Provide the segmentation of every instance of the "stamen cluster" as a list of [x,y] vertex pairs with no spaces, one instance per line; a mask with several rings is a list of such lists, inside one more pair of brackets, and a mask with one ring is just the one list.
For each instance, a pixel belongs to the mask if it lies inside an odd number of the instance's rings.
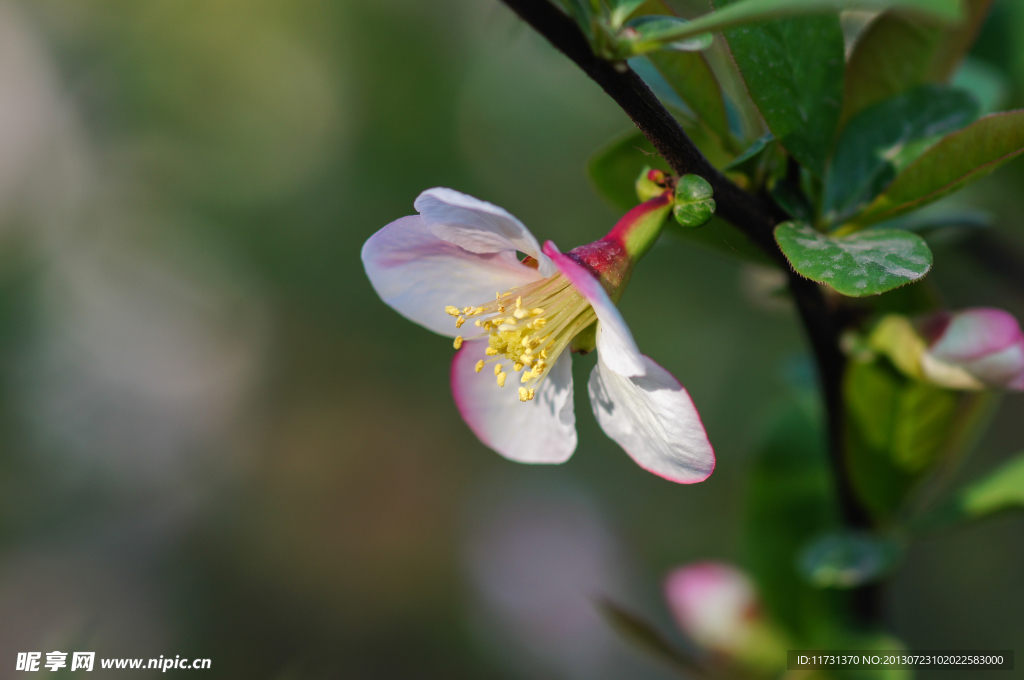
[[[509,374],[501,359],[511,361],[510,371],[517,373],[522,371],[518,393],[520,401],[525,402],[534,398],[537,385],[543,380],[549,368],[577,334],[598,320],[592,306],[560,272],[546,279],[502,292],[496,292],[495,300],[480,306],[459,308],[450,305],[445,308],[446,313],[454,317],[456,328],[461,328],[469,318],[476,317],[472,323],[483,332],[471,339],[488,336],[488,346],[484,353],[490,358],[476,362],[476,372],[480,374],[487,363],[495,362],[494,373],[498,386],[504,387]],[[462,346],[464,338],[458,335],[453,343],[456,350]]]

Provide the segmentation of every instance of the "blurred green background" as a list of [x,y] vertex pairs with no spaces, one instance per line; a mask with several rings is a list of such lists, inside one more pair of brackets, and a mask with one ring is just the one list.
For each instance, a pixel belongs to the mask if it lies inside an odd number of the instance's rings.
[[[583,169],[590,153],[631,124],[599,89],[493,0],[25,0],[0,2],[0,627],[0,677],[11,677],[17,651],[96,651],[99,657],[206,656],[218,678],[666,678],[666,671],[625,649],[594,614],[587,598],[606,593],[665,624],[658,583],[668,568],[696,559],[742,560],[740,537],[749,462],[772,414],[811,378],[799,329],[786,304],[765,304],[745,266],[666,236],[638,270],[621,307],[643,350],[680,377],[700,409],[719,459],[708,482],[682,488],[645,473],[598,431],[584,393],[576,395],[581,444],[572,460],[559,468],[516,466],[479,444],[458,417],[447,388],[451,343],[403,320],[375,296],[360,265],[359,248],[376,229],[408,213],[421,189],[446,185],[498,204],[565,249],[599,238],[619,217],[593,193]],[[1024,648],[1024,519],[1005,516],[916,545],[887,598],[894,630],[911,648]],[[1024,318],[1023,293],[951,247],[936,247],[936,281],[951,306],[998,304]],[[1024,7],[1002,0],[975,54],[1007,78],[1009,102],[1024,103]],[[1020,243],[1024,168],[1019,162],[954,199],[990,211],[1006,237]],[[1024,399],[1010,395],[964,474],[967,479],[1023,447]],[[594,359],[577,360],[576,383],[582,385]]]

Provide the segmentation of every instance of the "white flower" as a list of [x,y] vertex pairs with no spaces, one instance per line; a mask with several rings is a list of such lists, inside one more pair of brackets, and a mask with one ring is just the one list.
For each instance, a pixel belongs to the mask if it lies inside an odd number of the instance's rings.
[[[543,248],[520,221],[499,207],[449,189],[437,188],[424,191],[414,203],[419,215],[400,218],[374,234],[363,246],[362,257],[369,280],[380,297],[403,316],[440,334],[455,337],[456,354],[451,369],[452,392],[462,417],[482,442],[510,460],[527,463],[560,463],[567,460],[577,448],[570,349],[575,338],[595,325],[598,361],[587,385],[594,413],[604,432],[623,447],[641,467],[673,482],[692,483],[705,480],[716,465],[713,450],[689,394],[670,373],[641,353],[610,295],[619,296],[637,256],[650,245],[636,235],[650,232],[649,219],[654,209],[668,211],[671,199],[655,199],[633,209],[605,239],[563,255],[550,240]],[[647,228],[630,230],[648,218]],[[529,256],[521,263],[516,251]]]

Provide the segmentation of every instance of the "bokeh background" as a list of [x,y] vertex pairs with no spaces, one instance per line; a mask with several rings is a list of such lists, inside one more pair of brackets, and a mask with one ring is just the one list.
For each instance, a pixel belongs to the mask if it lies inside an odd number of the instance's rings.
[[[744,561],[740,536],[749,463],[772,415],[794,394],[813,385],[799,328],[789,307],[758,294],[756,271],[667,236],[639,268],[621,307],[642,348],[682,379],[694,397],[718,453],[718,469],[703,485],[678,487],[642,471],[598,431],[584,394],[576,396],[581,445],[560,468],[516,466],[481,446],[460,421],[447,389],[451,342],[406,322],[376,298],[361,268],[358,249],[376,229],[412,211],[413,198],[426,187],[449,186],[501,205],[565,248],[601,237],[619,216],[592,191],[583,168],[588,155],[631,123],[593,84],[493,0],[0,0],[0,677],[12,677],[17,651],[96,651],[99,657],[209,657],[217,678],[667,678],[666,670],[633,654],[609,632],[590,606],[593,597],[609,595],[671,630],[659,581],[671,567],[701,558]],[[1024,653],[1024,519],[1008,515],[916,545],[886,600],[896,633],[913,648],[1014,648]],[[1024,6],[1000,0],[971,62],[1008,105],[1024,103]],[[995,304],[1024,315],[1023,291],[953,246],[937,247],[935,280],[951,305]],[[954,199],[989,211],[1008,243],[1023,244],[1024,166],[1018,162]],[[966,479],[1023,448],[1024,398],[1010,396],[962,474]],[[578,385],[594,359],[577,360]]]

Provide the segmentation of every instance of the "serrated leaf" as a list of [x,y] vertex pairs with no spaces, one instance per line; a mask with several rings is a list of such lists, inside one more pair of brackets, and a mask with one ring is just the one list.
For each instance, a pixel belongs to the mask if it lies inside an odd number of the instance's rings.
[[877,535],[864,532],[844,532],[823,536],[814,540],[801,551],[798,563],[801,574],[808,582],[817,587],[846,589],[858,587],[884,577],[896,566],[904,552],[904,544],[894,537]]
[[834,139],[842,99],[844,64],[844,43],[838,15],[806,17],[779,20],[728,30],[725,34],[731,51],[752,98],[778,142],[803,165],[821,177]]
[[775,239],[795,271],[807,278],[828,285],[841,294],[856,297],[879,294],[922,278],[931,268],[932,256],[927,244],[916,234],[894,229],[873,229],[845,236],[826,235],[803,223],[786,222],[775,228]]
[[662,38],[666,40],[686,38],[705,32],[720,31],[767,20],[814,14],[831,14],[844,9],[858,9],[878,11],[894,8],[946,22],[957,22],[964,16],[960,0],[738,0],[721,9],[697,18]]
[[919,157],[899,174],[886,190],[852,221],[859,226],[892,218],[931,203],[989,174],[1024,151],[1024,110],[987,115],[963,129],[947,136]]
[[599,611],[612,628],[628,643],[640,650],[687,674],[703,675],[707,672],[697,660],[668,642],[662,634],[651,624],[642,618],[607,599],[601,598],[597,603]]
[[871,106],[855,116],[843,130],[827,172],[823,205],[824,220],[828,223],[841,221],[864,207],[896,177],[899,171],[938,140],[939,136],[964,127],[978,116],[978,104],[972,96],[964,91],[936,85],[923,85]]
[[715,76],[703,55],[695,52],[660,51],[651,53],[647,57],[674,91],[694,112],[697,116],[710,130],[724,139],[728,139],[730,135],[729,122],[721,88]]

